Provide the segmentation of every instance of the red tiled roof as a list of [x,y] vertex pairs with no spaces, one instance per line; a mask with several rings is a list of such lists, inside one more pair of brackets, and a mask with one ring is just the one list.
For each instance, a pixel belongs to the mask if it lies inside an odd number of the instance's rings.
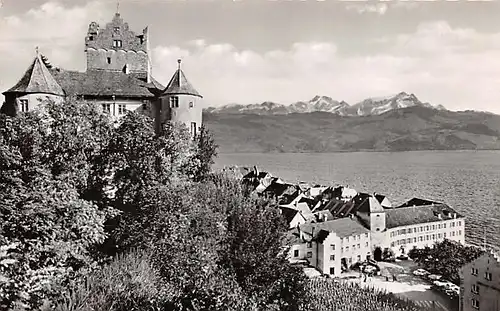
[[59,95],[64,96],[65,94],[63,90],[56,80],[51,74],[41,59],[39,55],[37,55],[33,62],[18,83],[14,87],[3,93],[41,93]]
[[87,72],[69,71],[55,68],[52,72],[54,77],[59,83],[68,95],[99,96],[138,97],[155,97],[154,93],[161,85],[154,78],[150,84],[119,71],[89,70]]
[[163,93],[163,94],[172,95],[179,94],[192,95],[197,96],[203,98],[194,88],[189,82],[180,68],[174,74]]

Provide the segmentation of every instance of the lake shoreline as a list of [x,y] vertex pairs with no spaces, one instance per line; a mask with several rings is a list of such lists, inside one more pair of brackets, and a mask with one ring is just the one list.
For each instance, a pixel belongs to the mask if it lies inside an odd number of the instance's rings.
[[388,151],[380,150],[367,149],[365,150],[350,150],[328,151],[324,152],[318,151],[310,152],[312,151],[296,152],[247,152],[243,151],[239,152],[219,152],[218,155],[224,155],[255,154],[274,155],[285,154],[332,154],[355,153],[403,153],[426,152],[481,152],[493,152],[497,151],[500,152],[500,149],[459,149],[455,150],[449,149],[435,149],[423,150],[425,149],[417,150],[410,150],[392,151],[386,150]]
[[392,203],[405,202],[414,197],[444,202],[466,216],[466,242],[481,246],[484,241],[484,229],[486,227],[487,243],[500,248],[500,205],[500,192],[494,191],[500,183],[500,177],[496,172],[500,171],[499,150],[459,150],[419,151],[406,152],[375,152],[295,153],[220,153],[215,160],[214,169],[219,169],[229,166],[250,167],[255,166],[262,171],[266,171],[289,182],[304,181],[316,184],[327,185],[338,184],[348,186],[362,192],[376,192],[387,196]]

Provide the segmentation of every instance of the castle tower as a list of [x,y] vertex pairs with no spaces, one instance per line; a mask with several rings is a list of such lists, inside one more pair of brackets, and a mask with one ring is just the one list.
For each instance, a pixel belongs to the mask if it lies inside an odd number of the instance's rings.
[[[386,227],[386,213],[384,209],[378,201],[375,196],[369,195],[364,200],[358,210],[357,215],[369,228],[371,232],[371,242],[374,253],[377,248],[381,251],[385,248],[387,244]],[[374,259],[378,260],[377,258]]]
[[179,58],[178,63],[178,68],[165,89],[160,96],[159,104],[160,108],[157,112],[156,123],[158,131],[162,124],[169,121],[184,123],[190,131],[193,136],[196,136],[200,131],[202,124],[202,97],[189,82],[181,69],[181,61]]
[[85,49],[87,61],[87,70],[96,70],[119,71],[132,75],[149,83],[151,72],[151,64],[149,56],[149,32],[147,27],[139,35],[129,29],[129,25],[121,17],[119,12],[117,12],[111,22],[106,24],[105,28],[100,29],[99,25],[95,22],[90,23],[85,41]]
[[26,112],[35,109],[39,104],[45,100],[60,101],[64,99],[65,93],[62,88],[55,79],[47,68],[40,55],[37,47],[36,52],[36,56],[31,65],[16,85],[3,93],[5,97],[5,106],[1,108],[3,112],[9,115],[13,116],[20,112]]

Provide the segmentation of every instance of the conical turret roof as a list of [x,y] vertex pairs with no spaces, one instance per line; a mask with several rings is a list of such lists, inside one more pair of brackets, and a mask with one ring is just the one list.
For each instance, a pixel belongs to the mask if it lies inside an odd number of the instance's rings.
[[197,96],[203,98],[190,83],[187,79],[180,67],[180,59],[179,62],[179,67],[176,71],[165,89],[161,95],[190,95]]
[[24,75],[16,85],[4,93],[41,93],[59,95],[64,96],[65,94],[61,86],[59,85],[41,59],[40,55],[38,53],[34,60],[32,64],[25,73]]

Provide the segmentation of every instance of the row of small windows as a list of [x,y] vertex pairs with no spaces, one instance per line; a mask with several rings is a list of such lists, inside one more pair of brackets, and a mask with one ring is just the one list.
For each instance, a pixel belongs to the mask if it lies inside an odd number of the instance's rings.
[[[352,237],[353,242],[354,241],[357,240],[359,240],[361,239],[361,235],[356,235]],[[348,237],[343,238],[346,239],[343,241],[348,242],[349,242],[350,238]],[[368,233],[366,233],[364,234],[365,238],[368,238]]]
[[[361,248],[360,244],[354,245],[356,244],[352,245],[352,249],[353,251],[357,249],[361,249]],[[345,249],[345,252],[349,252],[349,246],[344,247],[346,248],[342,247],[341,249],[341,253],[343,253]],[[368,242],[365,242],[365,247],[368,247]]]
[[[28,99],[20,99],[19,102],[20,111],[23,112],[28,112],[29,110]],[[117,106],[118,114],[121,115],[126,113],[127,111],[126,104],[118,104]],[[103,111],[109,113],[111,113],[111,104],[109,103],[104,103],[106,104],[102,104]],[[142,107],[143,110],[148,110],[148,106],[147,102],[143,102]]]
[[[292,255],[296,258],[299,257],[299,250],[294,250],[294,254]],[[313,253],[310,251],[306,253],[306,258],[312,258]],[[330,261],[335,261],[336,257],[335,255],[330,255]],[[347,259],[350,265],[352,262],[352,257],[348,258]],[[357,261],[361,261],[361,255],[357,255]],[[369,253],[368,252],[367,259],[369,255]],[[332,272],[331,274],[333,274]]]
[[[179,98],[177,96],[173,96],[169,98],[170,104],[170,108],[179,108]],[[195,102],[191,101],[189,103],[189,108],[193,108],[194,107],[194,103]]]
[[[446,223],[441,223],[443,224],[437,224],[423,226],[412,228],[402,229],[392,232],[391,233],[391,237],[399,235],[409,234],[414,233],[428,231],[439,229],[444,229],[448,228]],[[459,222],[452,222],[450,223],[450,227],[461,226],[461,221],[457,221]]]
[[[420,242],[432,240],[439,239],[443,238],[447,238],[447,234],[445,231],[444,233],[440,234],[442,233],[435,234],[416,237],[398,240],[394,242],[391,243],[391,247],[393,247],[396,245],[403,245],[412,243],[416,243],[418,241]],[[462,234],[461,230],[457,231],[458,232],[452,231],[449,236],[459,236]]]
[[[128,112],[127,105],[125,104],[118,104],[117,107],[117,114],[120,115],[126,114],[127,110]],[[107,103],[103,104],[102,105],[103,111],[107,113],[111,113],[111,105],[113,104]],[[143,110],[148,110],[148,106],[147,102],[143,102],[142,107]]]
[[[352,250],[361,249],[361,244],[353,244],[352,246]],[[341,247],[341,253],[343,253],[345,249],[345,253],[346,252],[349,252],[349,246],[345,246],[347,247]],[[331,244],[330,247],[332,251],[333,249],[333,252],[336,248],[334,244]],[[312,243],[310,242],[307,243],[307,248],[312,248]],[[369,245],[369,243],[367,242],[365,242],[365,247],[368,247]]]
[[[125,114],[127,111],[126,105],[124,104],[119,104],[117,105],[118,115],[120,115]],[[102,104],[103,110],[103,111],[107,113],[111,113],[111,104],[107,103],[106,104]]]
[[[491,281],[492,279],[492,273],[490,272],[486,272],[484,273],[484,277],[487,281]],[[478,269],[473,267],[471,270],[471,274],[474,276],[477,276],[479,272]]]

